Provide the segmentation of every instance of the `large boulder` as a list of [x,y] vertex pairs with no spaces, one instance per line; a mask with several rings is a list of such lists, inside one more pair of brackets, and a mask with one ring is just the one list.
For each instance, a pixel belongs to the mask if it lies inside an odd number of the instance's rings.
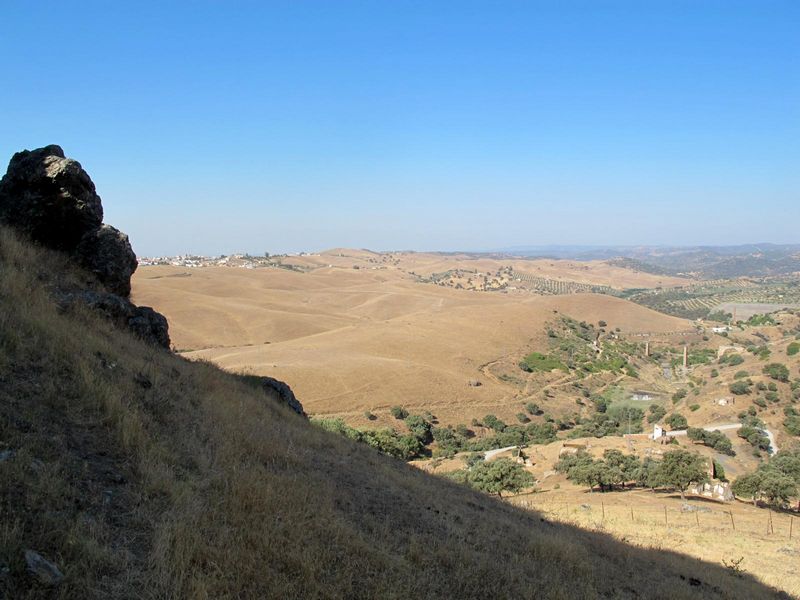
[[128,329],[140,338],[149,343],[168,349],[170,348],[169,328],[166,317],[149,307],[143,306],[136,306],[127,299],[115,294],[88,290],[77,290],[68,292],[60,292],[57,296],[58,305],[63,312],[81,306],[85,307],[98,312],[118,326]]
[[306,416],[302,405],[295,395],[289,385],[279,380],[267,376],[263,376],[259,378],[264,390],[276,396],[279,402],[284,403],[295,412],[302,416]]
[[85,233],[75,250],[76,258],[81,265],[95,274],[98,278],[110,292],[127,298],[131,291],[131,277],[137,267],[137,260],[129,241],[128,236],[110,225],[104,224],[98,228]]
[[12,157],[6,174],[0,181],[0,221],[20,230],[42,245],[59,250],[73,251],[85,234],[101,226],[103,215],[101,200],[97,194],[93,182],[77,161],[66,158],[62,149],[55,144],[34,150],[18,152]]
[[132,331],[141,338],[150,343],[169,349],[170,347],[170,341],[168,323],[167,319],[160,313],[147,306],[140,306],[135,307],[133,315],[128,319],[127,324]]

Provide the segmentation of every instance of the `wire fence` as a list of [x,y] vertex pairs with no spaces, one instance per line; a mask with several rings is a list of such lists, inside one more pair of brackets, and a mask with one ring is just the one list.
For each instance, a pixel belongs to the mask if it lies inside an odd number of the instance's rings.
[[577,525],[610,526],[643,528],[648,527],[663,531],[674,529],[740,533],[772,539],[800,540],[800,518],[790,513],[763,508],[743,511],[740,504],[737,511],[723,505],[710,505],[706,502],[678,504],[671,502],[660,505],[651,501],[645,503],[629,502],[619,499],[588,498],[581,502],[571,502],[552,499],[539,499],[532,496],[518,496],[507,499],[514,505],[539,512],[555,520],[569,522]]

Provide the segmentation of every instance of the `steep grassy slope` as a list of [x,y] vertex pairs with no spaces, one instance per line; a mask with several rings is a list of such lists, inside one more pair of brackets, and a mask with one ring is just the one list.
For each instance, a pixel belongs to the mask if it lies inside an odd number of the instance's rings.
[[[28,247],[0,229],[0,462],[0,597],[13,598],[594,598],[765,598],[777,595],[748,577],[736,578],[719,565],[704,564],[669,552],[638,549],[609,537],[543,521],[536,515],[434,477],[318,429],[236,377],[206,363],[194,363],[146,345],[87,312],[60,314],[47,291],[57,279],[83,278],[55,255]],[[57,589],[44,589],[25,573],[24,550],[32,548],[57,564],[66,577]]]

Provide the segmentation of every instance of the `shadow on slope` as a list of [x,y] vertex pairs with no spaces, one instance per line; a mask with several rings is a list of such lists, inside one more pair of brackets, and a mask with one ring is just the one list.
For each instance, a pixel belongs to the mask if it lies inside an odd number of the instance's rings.
[[[608,536],[546,521],[539,516],[436,477],[317,428],[239,378],[205,363],[193,363],[144,343],[86,311],[59,314],[47,290],[55,278],[79,277],[58,255],[26,246],[6,230],[0,230],[0,477],[0,597],[15,598],[548,598],[766,598],[782,596],[748,576],[736,578],[724,568],[674,553],[632,547]],[[24,551],[31,548],[56,563],[65,576],[58,587],[47,587],[26,572]]]

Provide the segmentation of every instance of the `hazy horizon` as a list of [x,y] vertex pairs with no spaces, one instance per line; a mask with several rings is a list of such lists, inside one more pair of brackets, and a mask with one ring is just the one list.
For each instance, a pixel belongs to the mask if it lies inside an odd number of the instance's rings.
[[0,47],[4,55],[25,57],[6,64],[7,93],[0,96],[0,161],[23,149],[56,143],[85,166],[105,203],[106,220],[128,233],[139,256],[314,251],[333,247],[477,251],[528,245],[676,246],[796,243],[800,209],[800,4],[789,2],[657,2],[607,1],[591,3],[248,2],[153,5],[22,3],[5,7]]

